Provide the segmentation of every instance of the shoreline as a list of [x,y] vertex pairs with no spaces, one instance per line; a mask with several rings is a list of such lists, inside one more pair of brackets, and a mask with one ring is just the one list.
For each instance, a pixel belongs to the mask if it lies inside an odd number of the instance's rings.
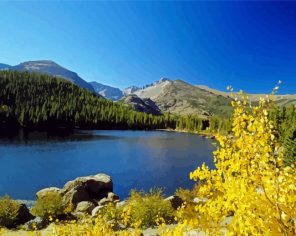
[[[215,139],[215,135],[212,133],[204,133],[193,131],[182,130],[174,129],[153,129],[151,130],[127,130],[130,131],[148,131],[146,132],[153,131],[170,132],[181,133],[185,133],[190,134],[197,135],[201,137],[203,137],[207,139]],[[31,208],[36,202],[36,200],[34,199],[14,199],[17,201],[22,204],[24,204],[29,208]],[[83,129],[76,129],[77,131],[81,131]],[[126,198],[122,199],[125,200]],[[112,131],[114,130],[109,130]],[[171,195],[166,195],[169,196]],[[98,130],[100,130],[99,128]]]
[[195,131],[180,130],[176,129],[155,129],[155,131],[161,131],[170,132],[185,133],[193,134],[197,135],[210,139],[216,139],[216,134],[214,133],[199,132]]

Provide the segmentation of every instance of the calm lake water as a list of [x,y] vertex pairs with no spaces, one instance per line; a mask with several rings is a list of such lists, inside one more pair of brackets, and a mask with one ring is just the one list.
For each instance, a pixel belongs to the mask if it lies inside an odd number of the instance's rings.
[[0,137],[0,196],[6,194],[17,199],[34,199],[37,191],[43,188],[51,186],[62,187],[67,181],[77,177],[95,174],[102,172],[111,175],[114,183],[114,190],[122,199],[128,196],[130,189],[147,190],[154,186],[165,187],[165,194],[171,194],[179,187],[193,187],[193,182],[189,180],[189,173],[204,162],[213,168],[213,141],[196,135],[161,131],[99,131],[77,131],[68,137],[49,137],[44,133],[30,133],[26,140],[22,135],[9,139]]

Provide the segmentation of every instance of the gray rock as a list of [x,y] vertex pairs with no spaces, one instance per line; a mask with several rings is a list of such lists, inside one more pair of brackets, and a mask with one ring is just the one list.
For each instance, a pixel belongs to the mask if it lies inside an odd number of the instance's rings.
[[66,203],[69,204],[69,203],[75,206],[80,202],[85,201],[90,201],[93,199],[99,200],[105,197],[107,197],[108,193],[113,191],[113,183],[111,177],[105,174],[99,174],[90,176],[83,177],[79,177],[74,180],[67,182],[62,190],[62,194]]
[[93,209],[95,208],[95,204],[91,202],[87,201],[81,201],[83,202],[79,202],[76,207],[75,211],[77,212],[88,213],[86,214],[91,214]]
[[119,224],[121,223],[114,221],[116,220],[111,220],[106,223],[111,226],[112,230],[115,231],[124,230],[126,228],[123,224]]
[[113,193],[114,192],[109,192],[107,196],[108,199],[112,201],[119,201],[119,196]]
[[134,110],[136,111],[148,113],[152,114],[157,115],[161,114],[161,112],[157,105],[151,99],[147,98],[141,98],[134,94],[130,94],[132,95],[128,95],[122,99],[120,100],[125,104],[126,104]]
[[112,200],[105,197],[106,198],[102,198],[98,203],[98,205],[102,205],[100,206],[107,205],[109,203],[110,203],[114,202]]
[[116,207],[122,207],[127,203],[124,199],[124,201],[121,201],[116,203]]
[[18,211],[17,215],[18,213],[16,224],[18,225],[23,224],[31,220],[32,218],[33,220],[33,217],[30,212],[26,205],[24,204],[20,204]]
[[177,209],[182,206],[183,202],[183,200],[179,197],[175,195],[174,195],[172,196],[171,196],[165,199],[165,201],[170,201],[171,205],[174,209]]
[[44,221],[41,217],[37,217],[27,222],[24,226],[26,230],[35,230],[35,229],[39,230],[45,228],[47,225],[45,221],[45,219]]
[[85,218],[85,213],[81,212],[72,212],[71,214],[72,218],[76,219],[77,220],[81,220]]
[[97,206],[92,210],[91,214],[92,218],[93,218],[97,217],[99,213],[101,210],[102,208],[103,210],[104,206]]

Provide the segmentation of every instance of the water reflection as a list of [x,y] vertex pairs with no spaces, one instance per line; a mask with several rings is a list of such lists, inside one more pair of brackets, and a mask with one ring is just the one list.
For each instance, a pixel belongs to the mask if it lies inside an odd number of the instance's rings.
[[194,184],[189,180],[189,173],[204,162],[212,166],[212,152],[214,148],[212,141],[198,136],[189,134],[155,131],[78,131],[64,137],[50,135],[42,133],[30,133],[26,137],[19,135],[10,139],[4,138],[0,139],[0,196],[6,193],[15,198],[34,199],[35,192],[42,188],[50,186],[62,187],[65,182],[76,177],[104,172],[112,176],[114,183],[114,191],[122,197],[126,197],[132,188],[147,190],[153,186],[164,187],[167,194],[172,194],[177,187],[190,187]]

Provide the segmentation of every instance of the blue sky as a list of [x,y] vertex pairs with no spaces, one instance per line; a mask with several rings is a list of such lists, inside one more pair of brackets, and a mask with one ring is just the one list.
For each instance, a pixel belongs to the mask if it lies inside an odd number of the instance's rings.
[[269,92],[278,80],[283,80],[280,93],[296,93],[296,2],[133,2],[57,2],[48,2],[44,3],[36,2],[0,2],[0,62],[14,65],[24,61],[43,59],[54,60],[59,64],[76,72],[87,81],[93,80],[122,88],[132,85],[144,85],[164,77],[183,80],[193,84],[203,84],[224,91],[227,85],[231,85],[236,89],[242,89],[251,93]]

